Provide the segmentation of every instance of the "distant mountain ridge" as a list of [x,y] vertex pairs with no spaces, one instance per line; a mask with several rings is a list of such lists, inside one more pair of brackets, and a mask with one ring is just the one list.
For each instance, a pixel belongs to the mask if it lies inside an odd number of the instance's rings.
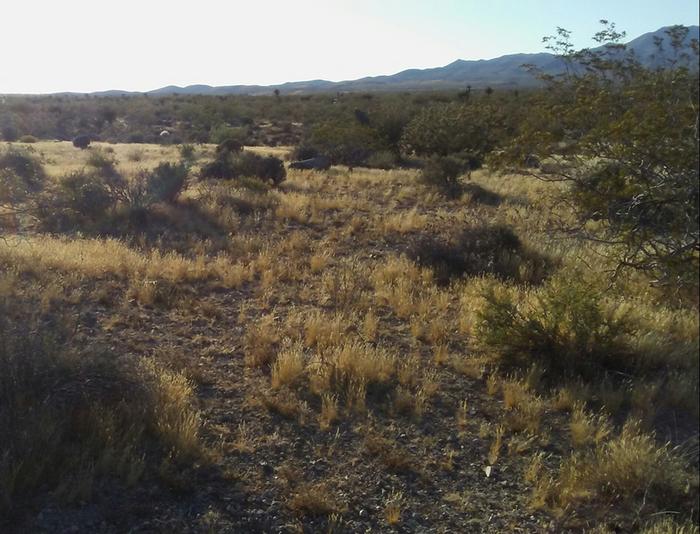
[[[182,87],[172,85],[150,91],[145,94],[160,96],[177,94],[194,95],[255,95],[270,94],[277,89],[282,94],[303,94],[325,92],[362,92],[395,91],[443,90],[463,88],[470,84],[473,88],[488,87],[534,87],[539,82],[521,65],[530,64],[549,74],[554,74],[562,70],[562,62],[551,53],[534,53],[530,54],[511,54],[488,60],[457,60],[443,67],[420,69],[410,69],[391,75],[376,76],[337,82],[322,80],[299,81],[267,86],[257,85],[240,85],[222,86],[194,85]],[[663,27],[656,31],[644,34],[628,42],[627,47],[633,51],[642,64],[656,68],[670,57],[668,46],[659,54],[656,42],[659,38],[668,43],[667,30],[671,27]],[[690,49],[692,39],[699,40],[699,26],[688,26],[689,32],[683,45],[684,49]],[[111,96],[143,93],[112,90],[92,93],[97,96]]]

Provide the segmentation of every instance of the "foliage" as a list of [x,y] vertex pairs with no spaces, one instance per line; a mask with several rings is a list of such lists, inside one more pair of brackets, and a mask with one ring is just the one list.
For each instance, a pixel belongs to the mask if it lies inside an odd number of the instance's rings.
[[[576,230],[582,237],[612,244],[619,269],[632,268],[648,272],[662,282],[676,285],[697,284],[700,246],[698,227],[698,197],[699,141],[697,121],[698,73],[685,65],[693,61],[679,48],[687,35],[688,28],[673,27],[667,38],[677,58],[657,70],[646,69],[618,42],[623,35],[604,20],[604,29],[595,36],[603,48],[574,52],[566,30],[559,29],[559,35],[547,40],[568,68],[560,77],[538,73],[548,90],[539,92],[533,111],[524,121],[520,135],[492,162],[503,169],[521,166],[529,156],[549,163],[529,172],[543,179],[563,181],[570,184],[566,200],[576,209],[579,224]],[[694,42],[693,51],[696,65],[698,48]]]
[[28,195],[41,189],[46,178],[41,162],[29,152],[11,147],[0,152],[0,203],[5,203],[13,205],[27,198]]
[[420,176],[421,181],[427,185],[434,187],[449,196],[457,196],[461,191],[461,186],[459,178],[465,170],[463,164],[457,158],[446,156],[438,156],[436,155],[429,158],[425,163]]
[[222,124],[212,128],[209,137],[209,143],[221,144],[227,141],[235,141],[242,146],[245,145],[248,139],[248,133],[246,128],[242,127],[233,127]]
[[428,107],[419,113],[405,128],[402,139],[403,151],[421,156],[461,154],[461,158],[471,162],[471,168],[478,168],[486,155],[493,150],[502,135],[502,110],[490,105],[480,105],[453,103],[438,104]]
[[137,176],[136,181],[141,183],[143,193],[141,205],[147,205],[160,202],[172,203],[176,201],[181,192],[185,186],[189,170],[185,163],[176,163],[178,164],[164,162],[159,164],[156,168],[151,171],[143,171]]
[[91,141],[90,137],[86,135],[79,135],[74,138],[72,142],[74,147],[82,149],[86,149],[90,146]]
[[96,222],[115,206],[117,199],[107,181],[98,173],[83,171],[76,171],[61,178],[54,187],[48,188],[39,195],[37,199],[36,213],[43,226],[55,230],[66,230]]
[[564,274],[556,277],[533,295],[531,302],[523,302],[512,292],[490,287],[484,293],[485,304],[479,313],[479,337],[483,343],[497,351],[504,367],[526,369],[536,363],[553,382],[562,378],[591,378],[605,371],[629,372],[632,368],[630,349],[624,341],[624,336],[633,330],[624,316],[619,316],[605,306],[602,298],[578,278]]
[[306,141],[306,145],[313,148],[319,153],[329,156],[333,164],[343,164],[351,166],[363,165],[376,149],[381,148],[381,143],[377,134],[371,127],[356,122],[344,123],[326,122],[315,127]]
[[280,184],[286,177],[286,171],[283,161],[278,158],[271,156],[264,157],[248,151],[233,152],[226,150],[219,150],[215,159],[203,167],[200,174],[200,178],[231,179],[249,177],[253,177],[268,181],[275,185]]

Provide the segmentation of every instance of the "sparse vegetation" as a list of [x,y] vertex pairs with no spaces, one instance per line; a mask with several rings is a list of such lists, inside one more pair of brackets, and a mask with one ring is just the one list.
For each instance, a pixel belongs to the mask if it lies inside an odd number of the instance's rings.
[[[600,79],[569,80],[553,89],[515,94],[499,87],[465,94],[287,95],[248,97],[71,98],[0,101],[0,114],[10,109],[20,131],[1,131],[7,140],[0,148],[0,531],[590,531],[608,527],[612,532],[697,532],[698,336],[696,248],[673,248],[693,233],[678,221],[696,217],[687,179],[697,179],[692,144],[660,115],[689,119],[686,100],[645,120],[645,102],[656,105],[697,85],[697,79],[641,72],[636,83],[608,88],[615,94],[600,94]],[[638,237],[629,232],[640,207],[635,198],[673,200],[666,224],[644,218],[644,231]],[[286,169],[283,160],[326,155],[333,160],[330,169]],[[619,270],[621,249],[672,236]],[[564,89],[577,87],[584,106],[603,106],[616,112],[583,114]],[[43,141],[97,131],[94,142],[77,151],[69,141]],[[660,83],[658,98],[639,100],[614,92],[623,87],[649,96],[649,82]],[[639,170],[631,146],[653,156],[652,168]],[[632,105],[630,124],[608,98]],[[556,109],[568,128],[548,132]],[[173,137],[162,143],[155,133],[167,123]],[[20,146],[13,142],[27,131],[38,141]],[[599,140],[606,156],[594,161],[591,150]],[[653,189],[668,156],[668,179]],[[574,184],[537,178],[576,175]]]

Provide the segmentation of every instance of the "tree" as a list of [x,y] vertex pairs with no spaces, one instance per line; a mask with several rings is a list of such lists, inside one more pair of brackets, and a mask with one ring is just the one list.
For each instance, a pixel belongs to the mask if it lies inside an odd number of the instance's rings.
[[538,95],[517,137],[491,161],[502,169],[522,168],[525,159],[534,157],[544,165],[524,171],[541,179],[569,183],[565,196],[577,215],[578,225],[570,229],[583,238],[607,243],[616,261],[616,274],[627,267],[645,271],[662,283],[697,284],[700,243],[698,236],[698,72],[688,68],[690,55],[698,56],[697,40],[686,47],[688,28],[678,26],[669,30],[667,39],[672,48],[665,53],[667,60],[657,68],[647,68],[619,41],[625,35],[605,20],[603,28],[595,37],[601,48],[574,51],[569,31],[559,28],[555,36],[545,38],[548,48],[556,53],[565,67],[562,75],[549,75],[534,71],[547,86]]

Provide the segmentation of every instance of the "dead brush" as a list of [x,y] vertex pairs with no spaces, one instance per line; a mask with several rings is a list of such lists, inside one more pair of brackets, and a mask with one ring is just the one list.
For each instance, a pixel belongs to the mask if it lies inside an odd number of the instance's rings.
[[389,471],[397,473],[417,471],[417,459],[407,451],[402,449],[395,443],[376,434],[369,434],[365,440],[365,448],[368,453],[379,460]]
[[274,315],[265,315],[254,324],[248,327],[244,336],[243,342],[245,353],[245,362],[250,367],[258,367],[266,365],[272,361],[279,338],[276,328]]
[[288,506],[293,512],[299,516],[309,516],[313,517],[324,516],[344,512],[346,508],[342,505],[333,497],[333,493],[326,484],[319,483],[315,484],[307,484],[299,487],[288,502]]
[[[31,320],[22,315],[25,305],[23,297],[15,296],[12,300],[0,299],[0,421],[4,437],[0,442],[0,512],[30,503],[49,492],[56,498],[69,502],[88,499],[94,486],[106,477],[114,477],[131,485],[163,457],[170,456],[185,464],[202,457],[203,448],[199,437],[201,418],[194,406],[192,385],[182,374],[164,369],[151,360],[130,362],[89,346],[86,351],[70,347],[61,342],[66,336],[60,332],[59,321],[50,332],[45,325],[34,331]],[[32,417],[17,417],[23,413],[31,413]]]
[[604,440],[610,436],[612,429],[610,422],[604,415],[596,416],[586,413],[583,403],[576,403],[572,411],[569,426],[570,438],[573,447],[579,449],[591,444],[598,446],[602,444]]
[[400,492],[392,491],[385,500],[384,507],[384,517],[388,525],[393,526],[399,524],[401,520],[403,494]]
[[279,352],[276,360],[272,367],[271,376],[271,384],[273,389],[277,389],[284,385],[289,386],[293,385],[304,375],[305,369],[305,357],[303,348],[300,344],[295,344],[284,348]]
[[339,418],[337,395],[323,394],[322,399],[321,412],[319,416],[319,422],[321,430],[328,430],[333,423]]
[[648,513],[673,507],[679,510],[697,497],[697,476],[690,473],[686,461],[667,445],[657,445],[653,436],[642,431],[642,426],[638,421],[629,420],[618,435],[608,439],[590,451],[583,453],[576,453],[563,462],[551,488],[549,499],[560,509],[576,505],[577,503],[595,501],[600,499],[625,503],[642,502]]
[[347,329],[350,323],[346,317],[342,314],[328,315],[317,309],[308,314],[303,326],[304,332],[304,342],[305,346],[321,351],[340,345],[346,337]]

